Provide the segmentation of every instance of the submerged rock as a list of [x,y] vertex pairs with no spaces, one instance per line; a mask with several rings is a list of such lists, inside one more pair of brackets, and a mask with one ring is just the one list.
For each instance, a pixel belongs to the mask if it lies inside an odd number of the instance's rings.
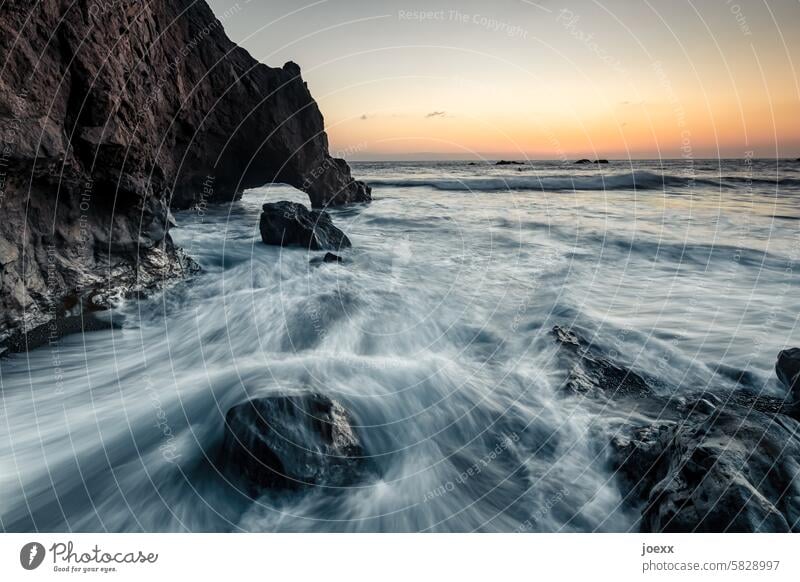
[[563,389],[573,393],[616,398],[621,397],[650,395],[652,391],[647,381],[641,376],[632,371],[617,364],[602,355],[586,341],[570,330],[556,326],[551,330],[556,340],[562,347],[571,366]]
[[290,490],[313,486],[345,487],[357,484],[375,474],[374,466],[367,457],[349,414],[340,403],[321,394],[306,393],[297,395],[267,397],[255,399],[231,408],[227,413],[221,463],[226,473],[235,479],[244,481],[249,493],[256,495],[264,489]]
[[749,370],[743,370],[736,367],[723,364],[717,364],[715,372],[719,375],[724,377],[742,387],[752,389],[758,389],[761,381],[759,375]]
[[0,354],[5,353],[21,353],[45,345],[66,335],[121,328],[120,324],[109,318],[98,317],[92,313],[86,313],[79,315],[67,315],[59,314],[47,323],[31,328],[17,331],[8,336],[0,350]]
[[318,265],[326,263],[331,263],[342,264],[346,261],[343,258],[333,253],[328,252],[322,257],[315,257],[310,260],[310,264]]
[[334,225],[329,214],[324,211],[309,210],[301,204],[285,201],[273,203],[267,203],[263,205],[260,220],[260,229],[262,240],[265,244],[283,246],[300,246],[313,250],[337,250],[350,247],[351,243],[347,236]]

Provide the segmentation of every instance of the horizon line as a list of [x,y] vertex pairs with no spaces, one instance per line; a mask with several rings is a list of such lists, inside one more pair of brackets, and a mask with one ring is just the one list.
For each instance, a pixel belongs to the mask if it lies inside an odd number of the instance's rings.
[[[591,158],[562,159],[558,158],[515,158],[511,157],[485,158],[463,158],[403,158],[345,159],[349,163],[394,162],[487,162],[507,161],[523,163],[530,162],[551,162],[574,163],[579,160]],[[645,157],[639,158],[632,157],[628,158],[596,158],[610,162],[647,161],[682,161],[686,162],[709,161],[785,161],[797,163],[800,158],[786,157],[708,157],[684,158],[680,157],[670,158],[655,158]]]

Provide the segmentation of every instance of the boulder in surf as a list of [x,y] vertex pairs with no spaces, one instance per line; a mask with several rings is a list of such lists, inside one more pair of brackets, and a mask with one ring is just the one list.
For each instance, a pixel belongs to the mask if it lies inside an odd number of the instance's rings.
[[231,408],[226,415],[221,464],[228,476],[244,483],[246,491],[252,495],[267,490],[295,490],[314,486],[347,487],[359,483],[374,473],[374,465],[367,456],[350,414],[338,401],[318,393],[303,393],[292,395],[257,398]]
[[329,214],[325,211],[309,210],[302,204],[286,201],[263,204],[260,220],[260,231],[263,242],[268,245],[289,246],[300,246],[312,250],[337,250],[350,247],[351,243],[347,236],[338,228],[334,224]]

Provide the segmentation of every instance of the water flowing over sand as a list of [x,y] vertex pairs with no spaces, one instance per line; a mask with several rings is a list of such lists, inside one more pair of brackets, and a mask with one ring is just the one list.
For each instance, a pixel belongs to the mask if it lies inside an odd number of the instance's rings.
[[[56,345],[2,359],[0,423],[0,527],[5,530],[146,531],[625,531],[636,528],[638,514],[625,504],[608,462],[609,441],[630,418],[600,403],[562,393],[564,376],[550,331],[554,325],[579,328],[610,359],[656,380],[657,390],[666,394],[732,389],[742,377],[754,392],[783,395],[772,370],[778,350],[799,342],[800,165],[796,162],[739,161],[614,163],[598,168],[542,161],[521,168],[453,163],[355,163],[353,174],[374,185],[374,203],[330,211],[334,221],[353,240],[344,265],[308,263],[323,252],[263,246],[257,229],[261,203],[284,199],[306,202],[302,193],[281,185],[249,191],[240,203],[179,212],[173,239],[203,266],[202,274],[141,301],[127,300],[110,315],[122,328],[66,337]],[[264,495],[254,502],[237,493],[214,468],[227,409],[253,396],[312,390],[326,393],[348,407],[382,477],[347,489],[316,488],[299,493]]]

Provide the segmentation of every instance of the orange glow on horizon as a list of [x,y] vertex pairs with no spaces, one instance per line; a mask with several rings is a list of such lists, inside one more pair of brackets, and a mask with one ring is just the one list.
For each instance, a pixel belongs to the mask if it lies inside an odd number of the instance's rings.
[[787,102],[768,105],[752,101],[742,106],[729,100],[721,99],[712,104],[692,102],[692,106],[660,102],[619,105],[615,108],[593,112],[591,107],[582,115],[553,111],[546,114],[529,114],[489,113],[475,117],[457,110],[430,117],[421,109],[406,113],[380,113],[327,122],[333,152],[357,160],[366,154],[375,157],[413,153],[452,154],[466,157],[477,156],[551,159],[585,157],[625,158],[652,157],[674,158],[687,157],[745,157],[755,152],[756,157],[797,157],[800,153],[800,117],[795,104]]

